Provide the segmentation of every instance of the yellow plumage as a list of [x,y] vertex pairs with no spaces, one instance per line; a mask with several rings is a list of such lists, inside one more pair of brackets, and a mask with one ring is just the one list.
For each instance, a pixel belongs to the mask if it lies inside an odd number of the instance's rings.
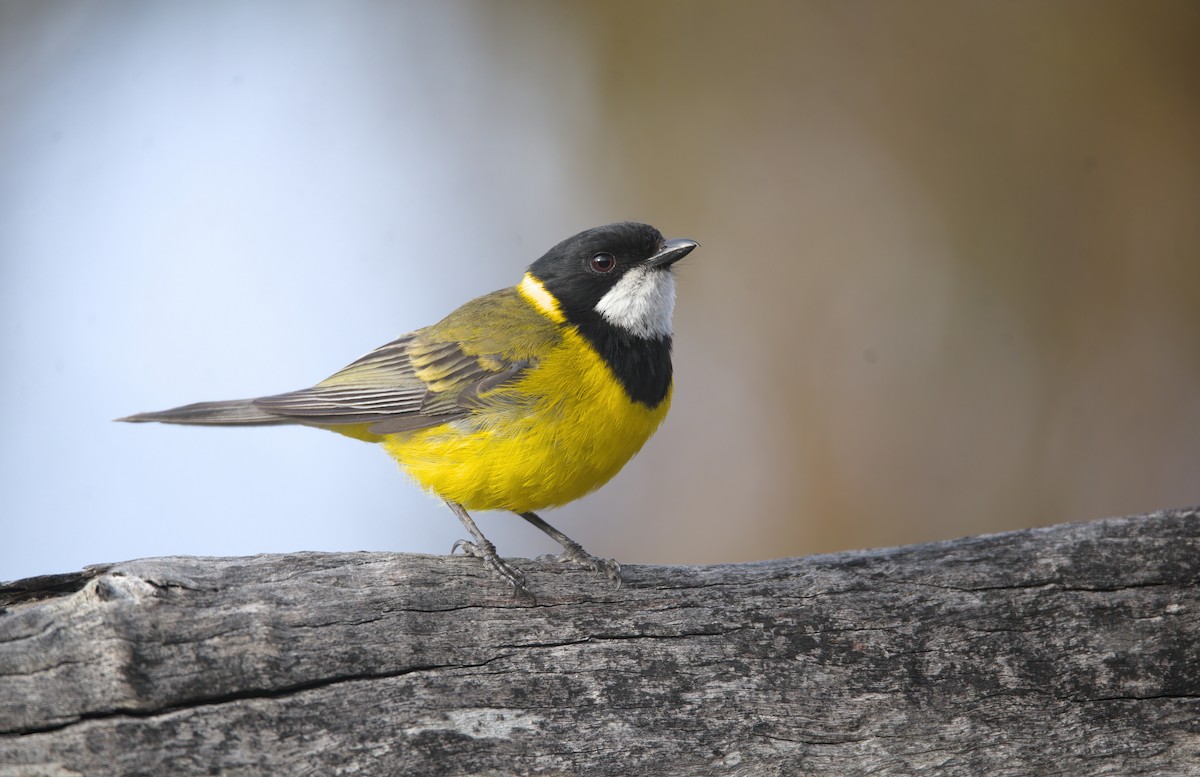
[[[501,509],[521,513],[565,504],[589,493],[610,480],[641,448],[668,414],[670,395],[654,409],[629,400],[603,361],[578,333],[570,329],[530,373],[488,398],[494,401],[469,417],[440,426],[404,433],[384,435],[382,445],[417,483],[436,494],[474,510]],[[503,395],[509,392],[536,399],[531,412],[517,413],[509,410]]]
[[[476,308],[453,314],[433,327],[416,332],[406,348],[416,376],[429,391],[453,393],[460,387],[454,377],[460,362],[430,362],[425,358],[449,342],[463,348],[485,371],[500,372],[509,364],[536,358],[536,367],[480,396],[470,415],[441,425],[391,434],[374,434],[364,425],[342,426],[318,425],[358,439],[379,443],[421,487],[471,510],[505,510],[521,513],[567,504],[606,484],[635,455],[663,421],[670,407],[670,393],[654,408],[630,400],[608,366],[575,327],[565,322],[553,297],[528,274],[515,289],[489,295],[480,302],[494,333],[481,344],[478,327],[472,323],[482,312]],[[395,377],[368,358],[355,363],[319,384],[324,387],[385,385]]]

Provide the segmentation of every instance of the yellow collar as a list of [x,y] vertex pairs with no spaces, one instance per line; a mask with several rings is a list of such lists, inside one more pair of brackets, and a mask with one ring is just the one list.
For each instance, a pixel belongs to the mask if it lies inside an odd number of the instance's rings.
[[555,297],[546,289],[543,283],[527,272],[517,287],[519,293],[542,313],[556,323],[562,323],[566,320]]

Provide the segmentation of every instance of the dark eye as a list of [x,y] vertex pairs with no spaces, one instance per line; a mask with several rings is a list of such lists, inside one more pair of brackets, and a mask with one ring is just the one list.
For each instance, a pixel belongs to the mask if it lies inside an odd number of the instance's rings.
[[606,274],[612,271],[616,266],[616,262],[615,257],[611,254],[602,252],[595,255],[591,258],[589,266],[592,271],[601,274]]

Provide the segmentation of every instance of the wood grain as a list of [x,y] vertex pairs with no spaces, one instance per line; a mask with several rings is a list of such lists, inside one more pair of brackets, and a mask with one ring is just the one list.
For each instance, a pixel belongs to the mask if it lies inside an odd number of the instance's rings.
[[846,774],[1077,775],[1196,774],[1200,766],[1200,512],[1188,509],[917,546],[746,564],[685,567],[626,566],[626,587],[613,591],[597,576],[547,563],[518,561],[539,601],[516,600],[473,559],[373,553],[313,553],[235,558],[158,558],[0,585],[0,775],[465,775],[469,774],[720,775]]

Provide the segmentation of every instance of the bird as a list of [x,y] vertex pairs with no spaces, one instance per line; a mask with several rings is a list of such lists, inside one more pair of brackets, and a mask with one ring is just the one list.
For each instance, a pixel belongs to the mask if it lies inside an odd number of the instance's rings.
[[537,512],[567,504],[603,486],[629,462],[665,419],[673,396],[672,321],[676,299],[675,264],[700,245],[691,239],[667,239],[652,225],[629,221],[590,228],[558,243],[529,265],[518,284],[466,302],[437,323],[408,333],[370,352],[310,388],[249,399],[194,403],[162,411],[138,413],[114,420],[209,426],[305,425],[333,431],[355,439],[380,445],[420,487],[444,501],[472,538],[457,541],[451,549],[479,558],[518,594],[532,598],[523,572],[500,556],[467,511],[511,511],[555,540],[563,549],[557,559],[605,575],[616,588],[622,581],[619,563],[594,556],[539,516]]

